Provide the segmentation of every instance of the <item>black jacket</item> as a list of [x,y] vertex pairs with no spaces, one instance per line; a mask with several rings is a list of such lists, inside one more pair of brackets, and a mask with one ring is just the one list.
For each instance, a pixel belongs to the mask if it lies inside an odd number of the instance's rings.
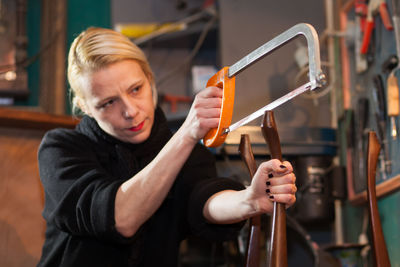
[[179,244],[183,239],[192,234],[220,240],[234,237],[241,225],[212,225],[207,223],[202,215],[202,209],[205,202],[212,194],[225,189],[242,190],[243,186],[235,181],[224,178],[216,178],[215,162],[209,151],[201,145],[197,145],[184,165],[166,199],[155,213],[138,231],[132,238],[125,238],[116,231],[114,217],[114,203],[117,190],[122,183],[133,176],[143,168],[155,157],[171,136],[162,111],[157,108],[154,123],[149,139],[140,144],[129,144],[121,142],[102,131],[92,118],[85,116],[75,130],[57,129],[48,132],[43,139],[38,153],[40,177],[45,191],[45,204],[43,215],[47,223],[46,238],[39,266],[88,266],[176,266]]

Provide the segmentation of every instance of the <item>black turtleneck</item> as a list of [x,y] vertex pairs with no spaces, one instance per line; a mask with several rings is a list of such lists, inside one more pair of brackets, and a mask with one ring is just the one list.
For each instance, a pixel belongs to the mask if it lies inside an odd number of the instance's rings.
[[179,243],[189,235],[196,235],[219,240],[233,238],[242,224],[228,225],[216,225],[208,224],[202,215],[202,208],[209,197],[219,191],[226,189],[240,190],[244,187],[235,181],[224,178],[216,178],[215,162],[211,153],[200,144],[195,147],[179,174],[165,200],[152,217],[130,238],[123,237],[115,229],[114,213],[115,197],[119,186],[146,166],[159,152],[171,136],[164,114],[157,107],[153,128],[148,139],[140,144],[125,143],[105,133],[91,117],[84,116],[75,130],[57,129],[48,132],[43,139],[38,153],[40,177],[45,191],[45,204],[43,216],[47,223],[46,238],[39,266],[97,266],[177,266]]

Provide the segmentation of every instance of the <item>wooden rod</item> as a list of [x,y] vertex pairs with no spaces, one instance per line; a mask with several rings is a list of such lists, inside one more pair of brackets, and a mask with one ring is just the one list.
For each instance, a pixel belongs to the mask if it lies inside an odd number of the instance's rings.
[[[250,219],[250,224],[246,254],[245,263],[245,267],[258,267],[260,264],[260,246],[261,224],[261,216],[255,216]],[[242,134],[240,139],[239,152],[243,161],[244,161],[249,172],[251,179],[256,172],[257,167],[251,145],[250,139],[248,134]]]
[[[269,267],[287,267],[287,250],[286,227],[286,217],[285,208],[284,204],[280,203],[274,202],[274,209],[272,218],[271,231],[271,242],[268,260],[269,262]],[[271,159],[277,159],[282,161],[282,157],[280,141],[274,117],[273,111],[266,111],[264,115],[262,124],[261,126],[264,138],[268,145],[271,155]]]
[[384,237],[382,229],[381,222],[377,205],[376,190],[376,178],[375,180],[377,163],[381,147],[378,140],[375,132],[370,131],[368,136],[367,161],[367,181],[368,203],[372,236],[372,245],[374,254],[375,266],[380,267],[390,267],[390,262]]

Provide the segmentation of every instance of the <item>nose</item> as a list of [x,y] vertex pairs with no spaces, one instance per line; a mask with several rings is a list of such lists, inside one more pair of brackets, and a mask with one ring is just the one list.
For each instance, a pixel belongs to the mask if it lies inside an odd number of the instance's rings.
[[132,119],[138,114],[139,110],[137,106],[133,101],[129,101],[129,99],[123,98],[122,101],[123,102],[122,115],[125,119]]

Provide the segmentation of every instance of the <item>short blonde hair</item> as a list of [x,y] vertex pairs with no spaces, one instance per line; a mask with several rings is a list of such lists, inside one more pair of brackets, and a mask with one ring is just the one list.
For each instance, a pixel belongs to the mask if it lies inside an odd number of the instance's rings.
[[120,33],[110,29],[91,27],[81,33],[75,38],[70,48],[68,58],[68,81],[70,85],[70,94],[72,98],[72,112],[77,115],[79,108],[79,101],[84,100],[82,92],[85,86],[84,80],[85,76],[101,69],[111,64],[126,60],[135,60],[141,67],[143,71],[148,78],[152,89],[153,100],[156,107],[157,101],[157,92],[155,86],[154,76],[147,59],[142,50],[133,43],[125,36]]

